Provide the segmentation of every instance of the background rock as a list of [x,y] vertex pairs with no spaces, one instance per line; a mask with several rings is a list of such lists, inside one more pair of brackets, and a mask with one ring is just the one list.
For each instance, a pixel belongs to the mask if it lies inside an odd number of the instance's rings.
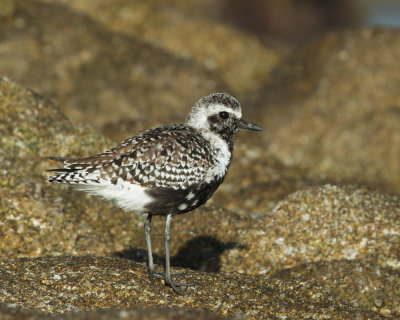
[[183,121],[196,99],[213,91],[229,90],[218,75],[214,74],[187,58],[180,58],[135,37],[113,32],[91,18],[73,11],[64,6],[42,3],[37,1],[19,2],[13,15],[3,20],[0,32],[0,72],[16,80],[24,85],[56,99],[62,109],[71,120],[89,124],[99,127],[121,121],[130,125],[129,131],[131,135],[141,128],[142,122],[153,125],[168,122]]
[[161,3],[157,0],[143,1],[116,0],[111,2],[106,0],[71,1],[59,0],[48,0],[48,2],[60,2],[67,6],[84,13],[101,22],[115,32],[128,34],[158,47],[179,57],[193,60],[216,74],[220,75],[233,91],[233,93],[240,95],[249,95],[254,94],[268,77],[269,73],[279,60],[281,54],[274,48],[265,46],[255,37],[225,25],[218,18],[210,19],[213,15],[218,15],[219,9],[222,3],[207,1],[174,1],[166,3]]
[[287,165],[303,166],[310,172],[334,181],[367,183],[372,186],[391,192],[400,192],[400,102],[398,92],[400,84],[400,49],[400,34],[398,30],[362,29],[340,33],[332,33],[301,47],[293,53],[290,59],[278,69],[274,82],[266,86],[260,104],[264,102],[265,110],[263,123],[267,131],[266,136],[268,149],[280,160]]
[[268,43],[273,39],[277,41],[298,42],[304,42],[315,36],[333,29],[342,29],[345,27],[356,26],[360,24],[363,14],[361,7],[360,1],[339,0],[316,2],[312,0],[299,1],[291,0],[285,1],[273,0],[262,2],[255,0],[243,2],[239,0],[227,0],[223,5],[220,14],[224,20],[228,21],[235,26],[243,29],[255,34]]

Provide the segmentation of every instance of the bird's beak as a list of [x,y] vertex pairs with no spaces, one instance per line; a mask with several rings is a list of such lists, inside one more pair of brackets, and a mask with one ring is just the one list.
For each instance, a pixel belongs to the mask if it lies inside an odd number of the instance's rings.
[[256,131],[264,131],[262,130],[264,129],[259,126],[243,119],[239,119],[238,124],[240,128],[245,129]]

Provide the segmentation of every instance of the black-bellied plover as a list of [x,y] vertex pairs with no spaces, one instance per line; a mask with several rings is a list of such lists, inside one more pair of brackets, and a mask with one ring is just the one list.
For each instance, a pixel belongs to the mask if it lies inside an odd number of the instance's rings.
[[[148,255],[148,266],[149,276],[152,283],[155,277],[165,277],[165,282],[181,295],[183,291],[179,288],[191,285],[171,280],[170,266],[170,227],[173,216],[193,210],[206,202],[222,182],[231,163],[233,148],[233,135],[241,129],[262,131],[261,127],[242,119],[241,107],[236,99],[226,93],[214,93],[201,99],[194,105],[185,122],[181,124],[161,127],[148,130],[138,136],[127,139],[114,148],[97,155],[76,159],[57,157],[47,157],[63,163],[64,168],[48,170],[61,173],[47,179],[51,182],[71,184],[94,195],[99,195],[106,199],[113,200],[116,205],[129,211],[148,215],[144,226]],[[155,273],[150,235],[151,229],[151,220],[153,215],[166,215],[165,240],[165,276]]]

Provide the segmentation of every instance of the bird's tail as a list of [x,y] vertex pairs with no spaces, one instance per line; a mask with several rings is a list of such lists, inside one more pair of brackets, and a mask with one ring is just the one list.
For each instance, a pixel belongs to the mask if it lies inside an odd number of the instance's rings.
[[77,184],[98,183],[99,177],[93,174],[96,168],[90,165],[88,158],[76,159],[72,158],[56,157],[44,157],[43,159],[53,160],[54,161],[63,163],[63,168],[50,169],[46,172],[58,172],[59,174],[48,177],[47,180],[49,182],[71,184]]

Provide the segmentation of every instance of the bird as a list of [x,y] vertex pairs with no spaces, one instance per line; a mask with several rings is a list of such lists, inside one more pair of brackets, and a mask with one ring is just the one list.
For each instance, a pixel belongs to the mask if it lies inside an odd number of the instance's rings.
[[[170,228],[173,216],[191,211],[205,203],[213,194],[223,181],[231,163],[234,146],[233,135],[242,129],[262,131],[261,127],[242,118],[241,104],[235,98],[226,93],[213,93],[198,100],[192,108],[184,123],[159,127],[147,130],[138,135],[125,140],[110,150],[84,158],[44,157],[64,164],[62,168],[46,170],[58,173],[49,177],[48,182],[70,184],[93,195],[97,195],[112,201],[117,206],[128,211],[147,216],[144,227],[147,250],[147,266],[150,282],[154,284],[154,278],[163,278],[166,284],[179,294],[184,294],[191,283],[183,283],[172,280],[170,264]],[[151,223],[153,215],[166,216],[164,236],[165,256],[165,274],[156,273],[153,261],[151,239]]]

